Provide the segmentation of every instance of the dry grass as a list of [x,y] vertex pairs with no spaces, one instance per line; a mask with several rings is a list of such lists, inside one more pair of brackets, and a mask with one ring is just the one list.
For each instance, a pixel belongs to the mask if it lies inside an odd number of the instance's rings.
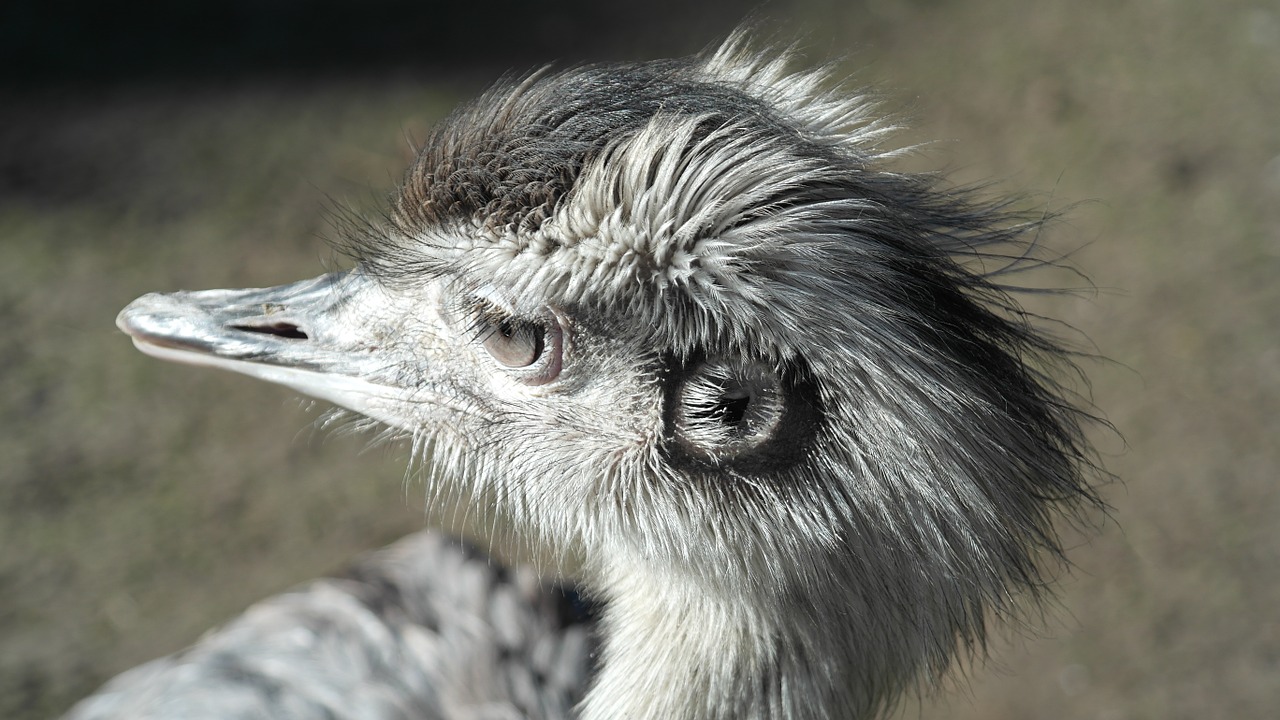
[[[953,165],[959,179],[1008,178],[1003,187],[1051,194],[1029,200],[1055,208],[1084,199],[1047,240],[1089,273],[1100,290],[1086,298],[1043,300],[1045,310],[1075,325],[1112,361],[1090,365],[1094,400],[1125,437],[1098,434],[1109,468],[1124,481],[1107,490],[1115,521],[1070,553],[1078,568],[1063,582],[1062,606],[1038,632],[1012,631],[956,690],[903,708],[904,717],[988,718],[1271,717],[1280,698],[1280,131],[1280,9],[1240,2],[1041,3],[987,0],[972,3],[872,2],[856,9],[810,1],[796,11],[819,53],[856,47],[851,63],[918,117],[908,139],[939,139],[914,166]],[[46,718],[124,667],[180,647],[256,599],[328,570],[421,524],[419,489],[405,488],[397,449],[360,454],[362,439],[312,437],[309,414],[285,390],[144,358],[111,328],[115,312],[141,291],[280,283],[312,274],[328,259],[321,209],[330,195],[368,208],[408,161],[404,133],[418,135],[458,98],[423,83],[386,81],[282,86],[245,84],[195,91],[157,87],[95,97],[37,97],[8,108],[0,148],[12,178],[0,203],[0,317],[9,337],[0,354],[0,716]]]

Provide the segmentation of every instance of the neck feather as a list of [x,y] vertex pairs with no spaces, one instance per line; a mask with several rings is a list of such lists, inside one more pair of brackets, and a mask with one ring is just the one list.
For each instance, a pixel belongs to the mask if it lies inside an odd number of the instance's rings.
[[812,604],[800,600],[786,603],[771,602],[671,579],[670,574],[646,572],[635,565],[614,576],[602,595],[608,600],[602,621],[603,666],[581,709],[582,720],[753,720],[868,717],[874,704],[870,693],[858,688],[847,638],[834,637]]

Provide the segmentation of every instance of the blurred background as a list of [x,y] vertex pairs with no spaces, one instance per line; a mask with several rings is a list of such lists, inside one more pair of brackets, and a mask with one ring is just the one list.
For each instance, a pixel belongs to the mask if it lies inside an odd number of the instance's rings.
[[366,449],[367,439],[318,432],[311,403],[245,378],[162,363],[137,353],[112,324],[118,309],[144,291],[275,284],[311,276],[334,263],[324,214],[335,203],[378,209],[434,120],[501,74],[544,63],[646,58],[695,52],[759,9],[765,30],[803,41],[814,62],[840,57],[854,81],[875,87],[912,124],[902,143],[930,141],[906,167],[948,170],[958,182],[995,179],[994,192],[1027,192],[1027,207],[1073,208],[1044,240],[1089,275],[1097,291],[1034,301],[1034,308],[1072,323],[1108,361],[1087,362],[1093,400],[1122,434],[1096,433],[1107,467],[1121,479],[1104,490],[1113,512],[1096,533],[1069,533],[1074,569],[1062,580],[1060,601],[1037,627],[1006,631],[993,643],[991,660],[969,667],[945,692],[903,705],[901,716],[924,718],[1274,718],[1280,699],[1280,16],[1274,0],[848,1],[649,3],[384,0],[87,4],[65,0],[0,4],[0,328],[0,656],[0,716],[23,720],[53,716],[124,668],[180,648],[258,599],[325,572],[423,525],[422,487],[404,482],[404,448]]

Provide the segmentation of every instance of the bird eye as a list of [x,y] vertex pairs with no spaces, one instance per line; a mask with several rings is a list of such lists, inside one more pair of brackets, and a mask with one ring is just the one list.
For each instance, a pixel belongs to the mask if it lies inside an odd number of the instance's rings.
[[509,368],[522,368],[534,364],[545,351],[544,333],[542,329],[530,323],[520,323],[509,319],[492,326],[483,341],[484,348],[498,363]]
[[715,463],[759,447],[769,441],[775,433],[784,411],[784,396],[778,375],[771,367],[761,362],[720,359],[700,363],[689,372],[678,388],[675,426],[677,437],[687,447]]
[[481,317],[480,342],[485,351],[502,367],[516,372],[518,379],[528,385],[540,385],[554,380],[561,372],[563,361],[563,332],[557,318],[547,323],[519,319],[508,317]]

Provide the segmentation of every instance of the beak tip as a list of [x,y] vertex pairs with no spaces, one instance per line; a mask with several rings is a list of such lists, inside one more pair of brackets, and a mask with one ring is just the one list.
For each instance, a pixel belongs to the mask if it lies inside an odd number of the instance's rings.
[[160,293],[149,293],[132,301],[117,314],[115,324],[124,333],[136,338],[140,334],[142,321],[154,314],[154,310],[165,296]]

